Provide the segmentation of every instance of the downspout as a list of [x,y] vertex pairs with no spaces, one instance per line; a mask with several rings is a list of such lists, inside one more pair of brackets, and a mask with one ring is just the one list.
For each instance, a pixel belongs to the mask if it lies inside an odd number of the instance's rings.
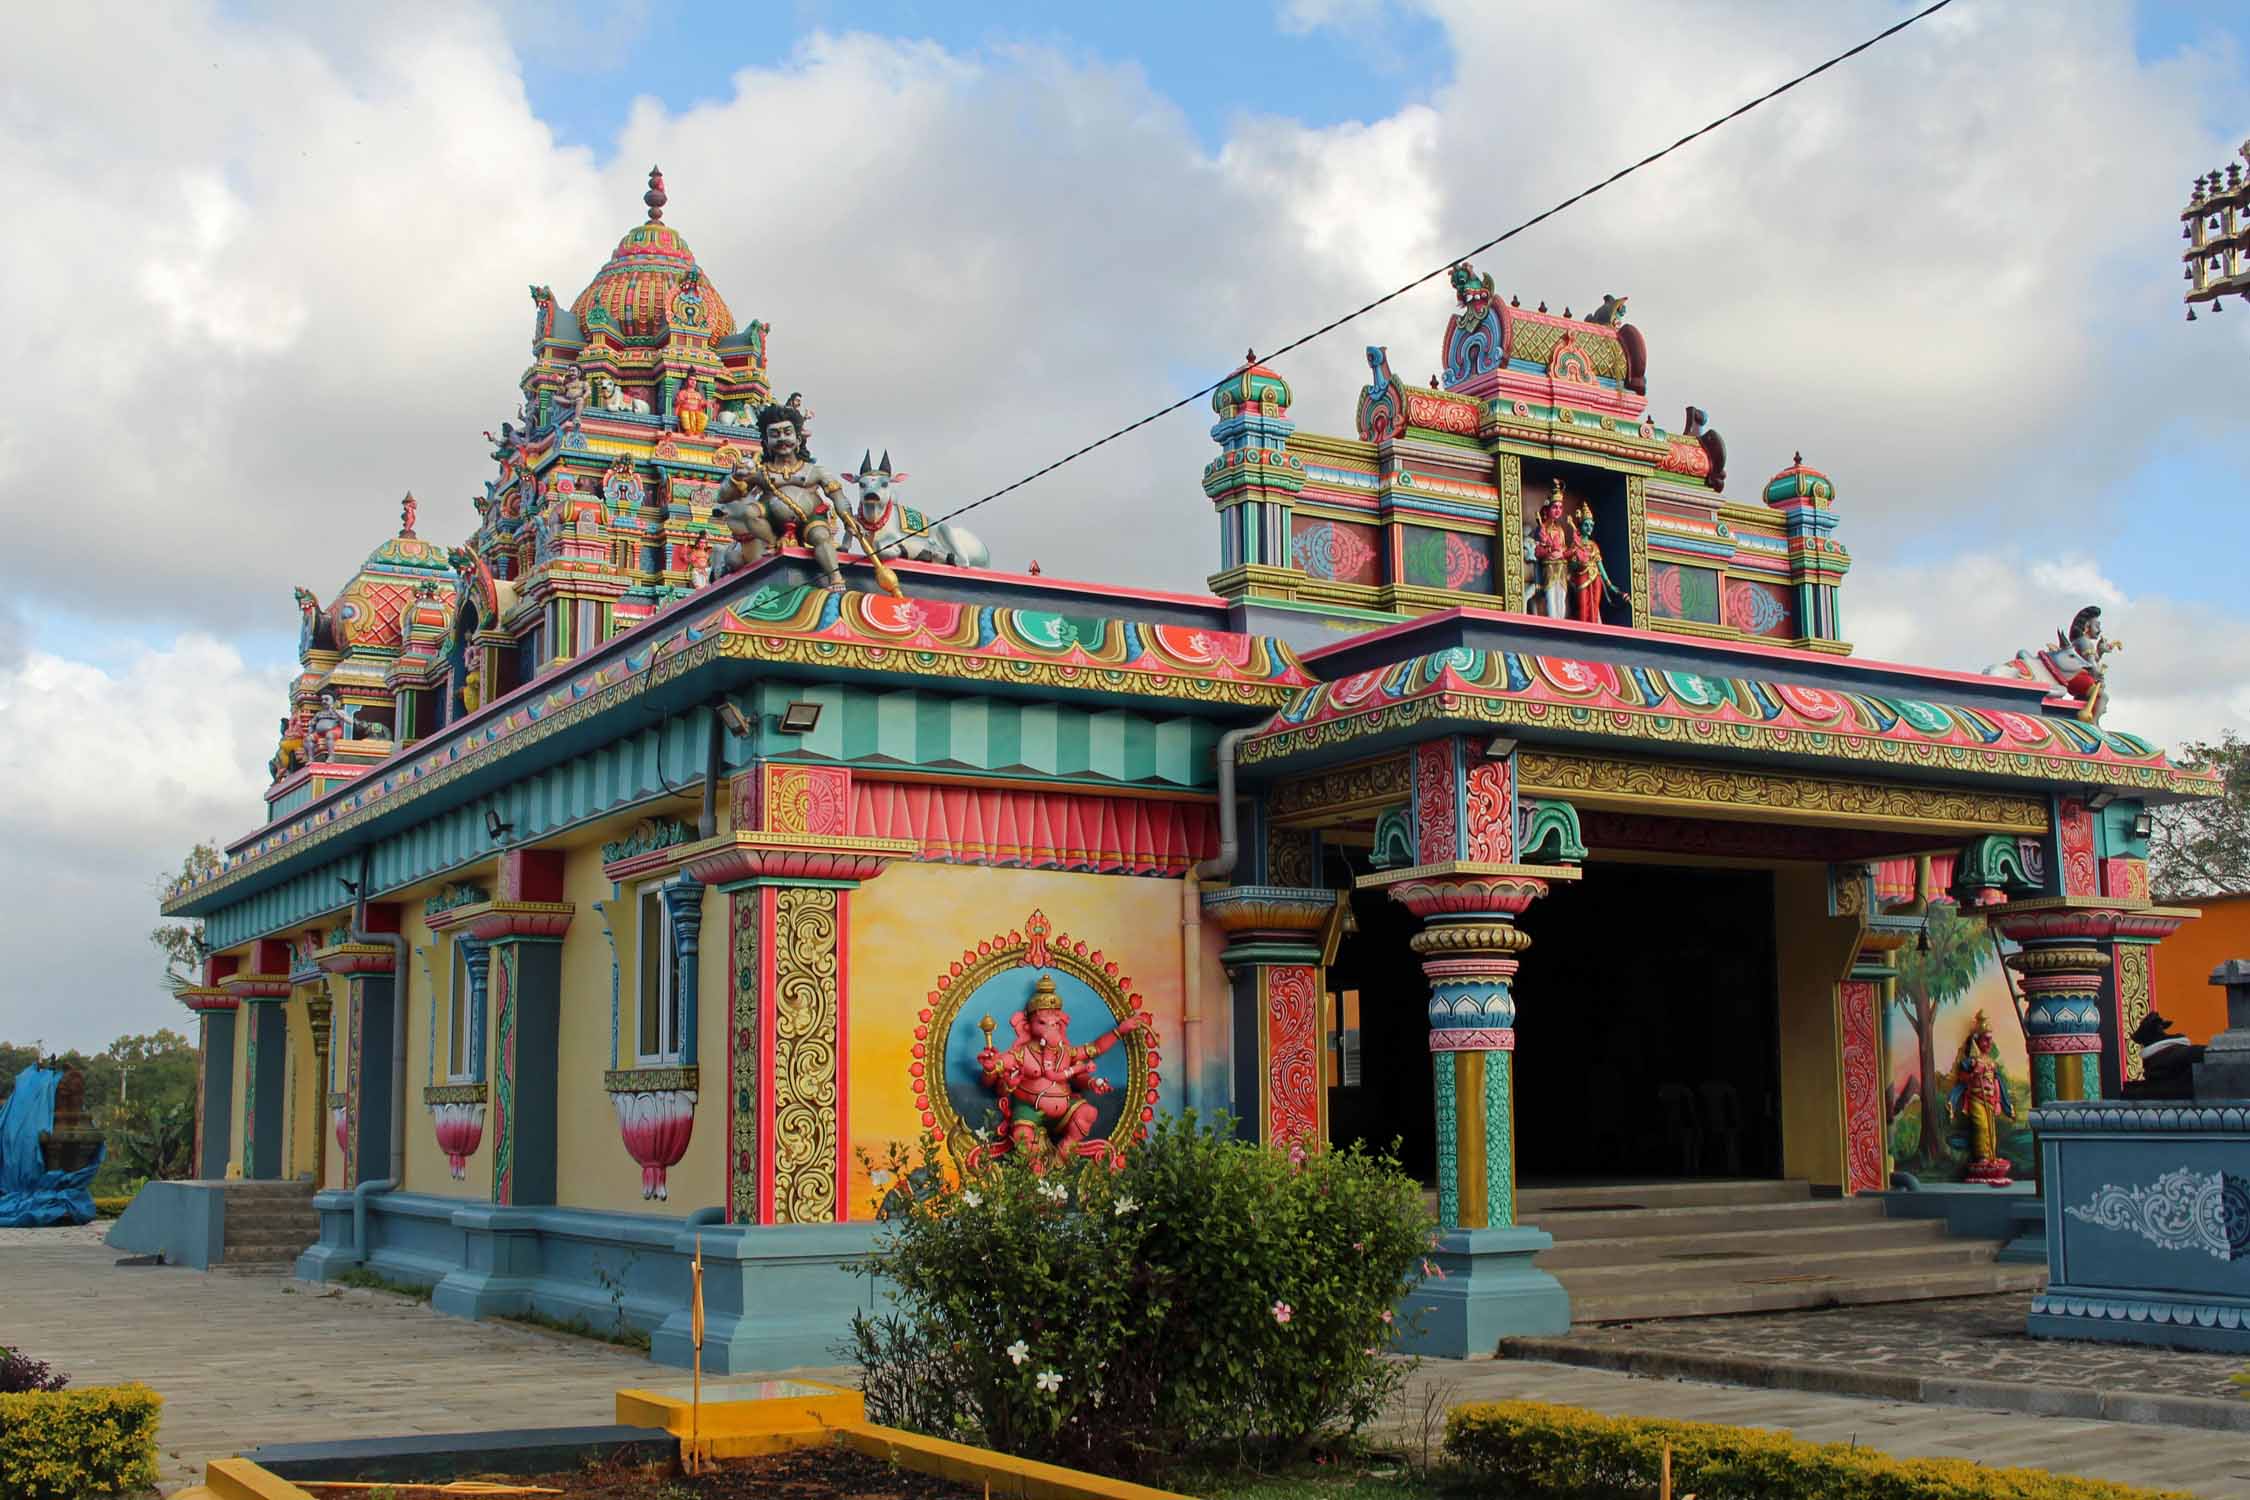
[[[361,1182],[353,1187],[353,1240],[348,1259],[363,1266],[367,1259],[367,1199],[374,1194],[396,1190],[403,1183],[406,1150],[407,1056],[407,988],[409,977],[406,940],[401,933],[378,933],[367,931],[368,890],[371,877],[371,848],[362,851],[350,940],[355,943],[381,943],[391,948],[393,957],[392,1075],[393,1095],[390,1125],[390,1173],[386,1178]],[[361,1059],[355,1056],[353,1066],[361,1066]]]
[[1236,801],[1236,757],[1240,745],[1255,731],[1247,727],[1224,732],[1215,749],[1221,845],[1214,857],[1194,865],[1183,881],[1182,912],[1183,1042],[1186,1081],[1183,1098],[1192,1110],[1201,1103],[1205,1044],[1200,975],[1200,882],[1230,877],[1239,859],[1240,843]]
[[719,705],[714,704],[711,711],[707,740],[705,777],[698,826],[699,840],[709,840],[717,835],[717,796],[723,767],[724,731]]

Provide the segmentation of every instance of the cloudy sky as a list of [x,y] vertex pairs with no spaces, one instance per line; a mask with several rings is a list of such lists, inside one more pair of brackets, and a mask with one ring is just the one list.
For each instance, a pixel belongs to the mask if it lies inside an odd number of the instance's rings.
[[[675,5],[211,6],[39,6],[14,17],[0,67],[0,284],[16,357],[0,416],[0,745],[0,1039],[83,1045],[184,1019],[154,981],[154,886],[190,842],[252,827],[294,643],[293,583],[329,596],[417,492],[424,536],[465,535],[487,460],[477,433],[510,413],[531,327],[530,282],[574,294],[633,222],[649,164],[665,167],[674,223],[740,317],[770,320],[776,389],[806,391],[827,458],[888,447],[930,510],[985,492],[1511,225],[1912,9],[1891,3],[1620,1],[1592,25],[1568,7],[1465,0],[1287,0],[1275,5]],[[1485,263],[1505,291],[1580,307],[1622,291],[1648,338],[1657,417],[1707,407],[1745,490],[1798,449],[1838,479],[1843,536],[1856,555],[1844,619],[1862,654],[1971,668],[2002,658],[2097,600],[2124,641],[2111,722],[2173,742],[2250,724],[2250,643],[2241,588],[2250,306],[2182,322],[2176,216],[2188,185],[2250,134],[2250,31],[2233,6],[1961,0],[1931,21],[1516,241]],[[1215,530],[1197,483],[1210,417],[1190,410],[977,515],[1000,562],[1132,583],[1194,588],[1214,564]],[[1304,426],[1348,431],[1366,343],[1385,343],[1410,378],[1433,368],[1449,298],[1440,285],[1408,297],[1287,361]]]

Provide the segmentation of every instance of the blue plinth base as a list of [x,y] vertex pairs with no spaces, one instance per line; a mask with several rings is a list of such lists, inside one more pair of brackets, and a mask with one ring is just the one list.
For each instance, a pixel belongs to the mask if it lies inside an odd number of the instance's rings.
[[431,1288],[436,1311],[468,1319],[533,1316],[577,1326],[595,1336],[647,1334],[654,1362],[686,1368],[692,1361],[689,1305],[692,1261],[700,1238],[705,1271],[704,1372],[724,1375],[836,1363],[855,1311],[872,1310],[875,1288],[848,1266],[871,1249],[875,1225],[763,1226],[687,1223],[684,1216],[604,1212],[551,1207],[505,1207],[411,1193],[384,1193],[368,1198],[365,1262],[352,1244],[352,1198],[347,1192],[322,1192],[313,1201],[322,1223],[321,1242],[298,1258],[299,1277],[331,1281],[360,1266],[391,1281]]
[[2048,1259],[2044,1204],[2038,1197],[2011,1201],[2009,1215],[2011,1232],[1995,1259],[2004,1263],[2045,1264]]
[[2032,1124],[2041,1141],[2049,1286],[2033,1303],[2026,1330],[2035,1336],[2111,1341],[2250,1354],[2250,1101],[2224,1100],[2189,1103],[2086,1101],[2053,1104],[2033,1111]]
[[119,1250],[160,1256],[164,1264],[204,1270],[224,1260],[225,1184],[219,1181],[158,1181],[147,1182],[104,1236],[105,1244]]
[[1504,1228],[1455,1231],[1444,1235],[1429,1260],[1444,1275],[1430,1277],[1400,1305],[1411,1326],[1418,1320],[1420,1330],[1401,1342],[1407,1352],[1434,1358],[1490,1358],[1503,1337],[1559,1335],[1568,1331],[1571,1321],[1569,1297],[1554,1276],[1533,1266],[1533,1258],[1553,1245],[1552,1236],[1529,1225]]

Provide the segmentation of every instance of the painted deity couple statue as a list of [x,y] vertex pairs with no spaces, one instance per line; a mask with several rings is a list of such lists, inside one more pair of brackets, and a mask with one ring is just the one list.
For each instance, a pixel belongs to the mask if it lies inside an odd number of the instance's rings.
[[976,1058],[984,1086],[996,1095],[1003,1115],[999,1138],[979,1148],[972,1162],[1018,1151],[1040,1172],[1052,1161],[1078,1156],[1114,1157],[1111,1142],[1089,1139],[1098,1111],[1091,1097],[1110,1093],[1112,1086],[1096,1074],[1096,1060],[1131,1033],[1147,1026],[1147,1016],[1134,1013],[1090,1043],[1072,1044],[1068,1035],[1069,1019],[1052,975],[1040,974],[1024,1007],[1010,1020],[1017,1040],[1003,1051],[992,1046],[993,1020],[987,1015],[980,1024],[986,1041]]
[[839,526],[850,532],[872,564],[879,588],[897,598],[902,592],[894,574],[849,508],[838,503],[843,491],[842,481],[812,460],[805,439],[806,413],[792,401],[764,407],[759,413],[760,457],[735,468],[721,485],[716,510],[733,539],[714,556],[709,570],[712,581],[747,567],[781,544],[782,533],[792,531],[813,554],[827,589],[842,590],[845,586],[837,544]]
[[1537,580],[1531,587],[1525,606],[1551,617],[1599,624],[1604,600],[1624,597],[1606,571],[1591,506],[1581,503],[1574,518],[1567,518],[1563,482],[1554,478],[1551,495],[1539,512],[1537,526],[1526,529],[1526,560],[1536,568]]

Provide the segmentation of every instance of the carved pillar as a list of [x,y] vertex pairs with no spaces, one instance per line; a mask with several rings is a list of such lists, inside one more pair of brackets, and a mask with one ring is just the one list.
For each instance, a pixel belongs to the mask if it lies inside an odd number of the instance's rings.
[[[381,1180],[390,1170],[391,1116],[395,1091],[391,1043],[392,1007],[398,1002],[391,946],[381,943],[362,943],[334,941],[311,956],[325,973],[345,980],[349,1035],[348,1062],[340,1102],[332,1103],[332,1119],[338,1131],[344,1168],[339,1185],[347,1191],[363,1181]],[[395,924],[395,911],[370,905],[369,921]]]
[[253,944],[243,966],[221,979],[219,984],[241,1004],[239,1013],[244,1049],[242,1176],[246,1179],[272,1179],[281,1176],[286,1103],[287,1027],[284,1007],[290,993],[291,958],[285,941],[261,940]]
[[1514,1224],[1513,1078],[1515,1004],[1511,987],[1520,956],[1531,944],[1514,920],[1555,881],[1578,879],[1578,871],[1560,867],[1457,863],[1365,877],[1360,884],[1384,889],[1426,924],[1410,941],[1431,987],[1428,1011],[1437,1108],[1439,1218],[1441,1230],[1499,1228]]
[[199,1179],[214,1180],[225,1178],[229,1154],[232,1113],[232,1068],[239,1001],[225,990],[209,983],[180,989],[175,996],[199,1021],[194,1172]]
[[[2119,987],[2120,951],[2156,941],[2196,914],[2190,910],[2154,907],[2143,901],[2068,895],[2011,902],[1987,909],[1994,930],[2021,947],[2006,961],[2021,977],[2034,1104],[2119,1096],[2127,1071],[2126,1036]],[[2144,977],[2143,952],[2123,961],[2129,980],[2136,971]]]
[[1232,983],[1233,1109],[1243,1138],[1278,1147],[1325,1142],[1327,1097],[1322,1066],[1321,974],[1328,930],[1336,917],[1341,895],[1336,891],[1249,885],[1212,890],[1201,897],[1204,914],[1228,934],[1221,957]]
[[736,778],[732,793],[733,831],[680,849],[679,867],[690,880],[717,887],[727,899],[726,932],[731,956],[726,1093],[729,1222],[781,1225],[832,1223],[849,1219],[848,938],[851,892],[894,860],[918,852],[914,841],[853,836],[848,832],[849,772],[839,768],[756,764]]

